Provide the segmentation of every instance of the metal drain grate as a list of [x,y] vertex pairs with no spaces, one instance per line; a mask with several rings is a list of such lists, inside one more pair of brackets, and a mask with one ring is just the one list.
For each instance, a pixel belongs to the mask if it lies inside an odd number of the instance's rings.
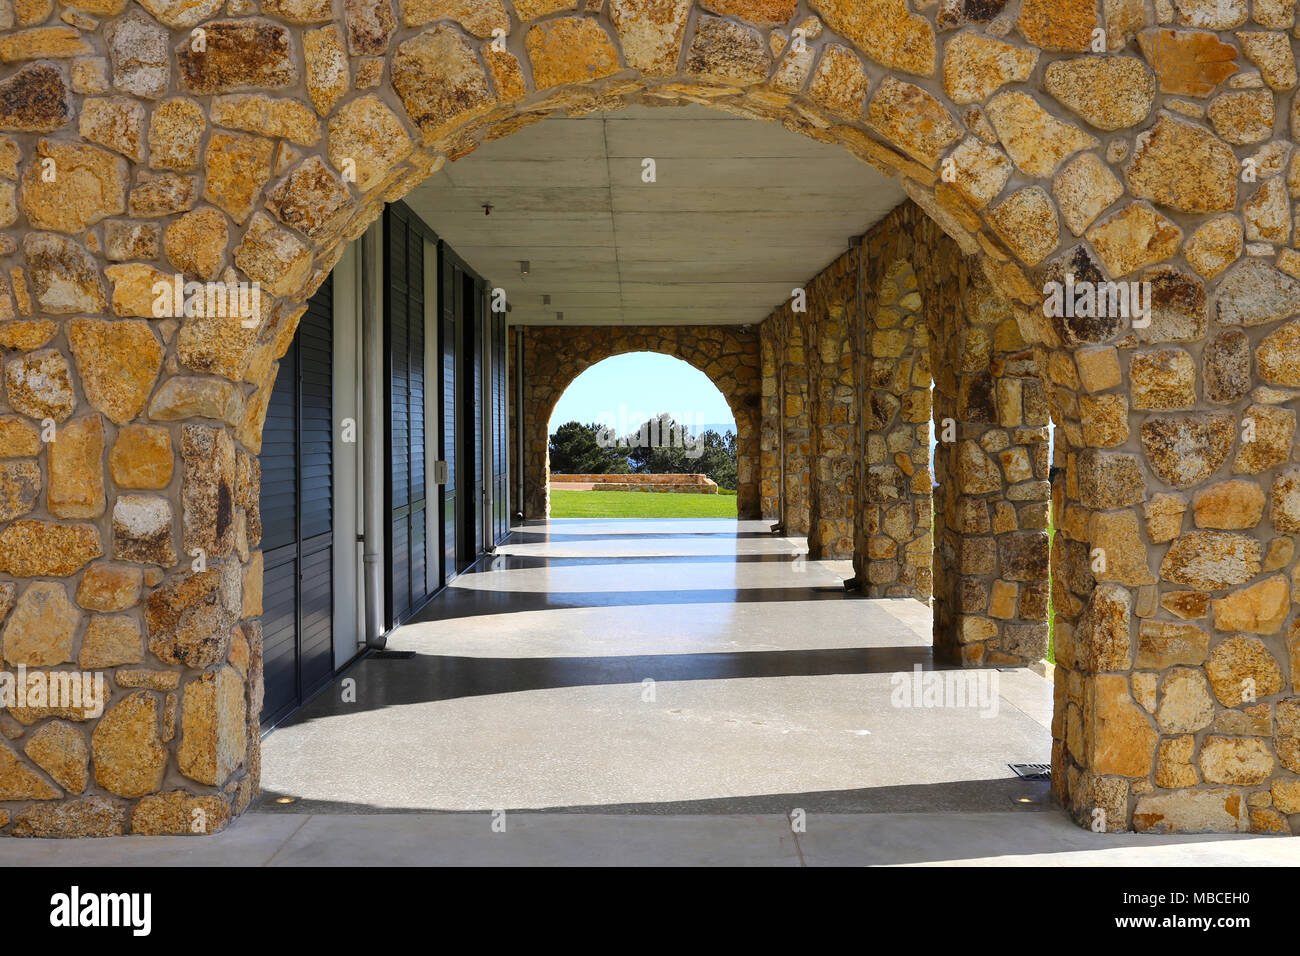
[[1008,765],[1018,777],[1028,780],[1050,780],[1050,764],[1034,763],[1021,763]]
[[414,658],[416,652],[410,651],[380,650],[374,652],[370,655],[372,659],[387,660],[408,660]]

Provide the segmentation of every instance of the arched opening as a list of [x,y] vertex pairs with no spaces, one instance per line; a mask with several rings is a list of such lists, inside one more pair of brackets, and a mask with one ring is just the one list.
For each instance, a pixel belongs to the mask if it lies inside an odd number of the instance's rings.
[[[738,449],[737,421],[727,399],[709,377],[683,360],[649,352],[629,352],[595,363],[567,384],[555,404],[548,421],[550,514],[552,518],[737,517]],[[746,469],[756,469],[757,462],[745,462]]]
[[[480,739],[465,751],[478,753],[409,806],[475,810],[481,790],[513,786],[520,800],[591,806],[761,799],[783,778],[799,793],[822,787],[856,809],[872,806],[887,782],[946,790],[971,780],[969,766],[921,767],[905,756],[907,733],[854,759],[839,744],[847,720],[861,739],[878,735],[871,722],[893,712],[892,692],[945,664],[933,652],[929,465],[930,329],[942,316],[941,279],[968,283],[948,290],[948,307],[960,311],[976,280],[955,272],[961,253],[911,205],[890,209],[900,194],[867,167],[774,127],[712,118],[704,109],[631,110],[540,123],[465,156],[407,195],[402,216],[420,218],[439,239],[441,259],[481,278],[474,296],[490,301],[498,288],[508,306],[512,450],[522,449],[523,521],[390,638],[390,648],[416,655],[409,671],[443,689],[439,666],[453,656],[480,687],[520,686],[520,701],[574,727],[567,783],[523,739],[491,741],[519,758],[484,776]],[[738,521],[678,525],[611,521],[571,524],[556,518],[549,444],[564,398],[584,377],[645,356],[688,366],[719,393],[737,428]],[[1005,765],[1049,760],[1048,727],[1023,725],[1009,708],[989,721],[1000,699],[985,681],[946,725],[957,748],[978,756],[980,780],[968,806],[999,807],[1021,783]],[[324,777],[353,757],[346,748],[325,753],[329,720],[349,720],[362,741],[387,719],[377,709],[350,716],[331,704],[267,742],[267,786],[325,794],[331,785],[304,773],[303,754],[319,755]],[[653,705],[627,717],[644,736],[648,769],[688,758],[707,773],[657,786],[639,769],[612,767],[590,721],[613,706],[632,666],[646,668]],[[725,738],[709,731],[687,744],[672,723],[680,710],[729,727],[731,707],[750,715],[742,746],[771,746],[780,756],[767,768],[737,766]],[[623,399],[617,376],[579,424],[619,417],[620,403],[653,414],[694,410]],[[663,666],[694,668],[724,646],[731,675],[700,669],[687,693]],[[729,150],[754,163],[744,190],[727,191],[740,168],[710,169]],[[460,688],[447,683],[441,707],[452,725],[467,718]],[[640,158],[647,144],[658,145],[657,183],[642,182]],[[796,693],[816,694],[831,723],[817,727]],[[810,744],[829,763],[818,775],[795,749]],[[733,208],[755,189],[766,198],[762,211]],[[704,236],[694,208],[716,192]],[[1024,692],[1049,700],[1047,682],[1032,674]],[[349,803],[379,799],[368,783],[347,793]],[[928,716],[920,699],[908,707],[919,734]],[[490,714],[496,694],[476,693],[473,710]],[[818,171],[818,190],[789,175],[795,169]],[[509,178],[521,162],[531,167],[527,189]],[[579,693],[595,670],[618,678]],[[656,628],[632,623],[644,614],[674,624]],[[760,232],[775,222],[783,231],[774,247]],[[415,695],[399,703],[417,713],[427,702]],[[999,630],[979,646],[994,652],[1004,636]],[[867,463],[889,465],[890,475],[859,471]],[[857,591],[844,587],[863,558]],[[962,663],[1010,663],[992,654]],[[621,775],[609,790],[585,784]],[[952,316],[945,334],[957,336],[963,320]],[[725,706],[698,696],[708,684]],[[759,706],[756,694],[775,693],[775,703]],[[767,685],[756,669],[772,661]],[[862,213],[862,195],[881,205]],[[802,744],[786,731],[804,725]]]

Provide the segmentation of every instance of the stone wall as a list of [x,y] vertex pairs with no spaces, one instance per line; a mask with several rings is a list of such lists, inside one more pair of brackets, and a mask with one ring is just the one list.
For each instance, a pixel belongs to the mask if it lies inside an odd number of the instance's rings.
[[[1300,160],[1294,150],[1296,6],[1286,0],[937,0],[462,0],[146,0],[0,3],[0,339],[4,352],[0,637],[6,667],[52,668],[85,659],[111,670],[109,710],[96,721],[31,709],[5,712],[0,757],[0,832],[58,834],[187,831],[196,808],[210,830],[243,808],[257,787],[260,574],[256,459],[271,386],[305,304],[353,238],[434,170],[534,121],[626,106],[703,103],[842,147],[896,179],[1007,301],[1046,378],[1058,436],[1054,487],[1058,680],[1053,785],[1077,819],[1107,828],[1287,831],[1300,823],[1300,656],[1296,415],[1300,383],[1300,268],[1291,201],[1300,197]],[[1121,315],[1045,317],[1045,282],[1151,282],[1156,309],[1149,327]],[[175,279],[259,283],[264,296],[248,328],[203,308],[160,318],[152,286]],[[779,372],[781,400],[800,398],[802,360]],[[795,489],[786,488],[786,527],[801,530]],[[817,345],[786,327],[787,357]],[[754,461],[760,385],[754,385]]]
[[[565,327],[515,326],[511,334],[524,337],[524,515],[529,519],[549,516],[549,421],[558,400],[577,376],[599,362],[616,355],[634,352],[654,352],[679,358],[705,374],[726,399],[737,424],[737,503],[740,518],[759,517],[758,484],[760,391],[758,330],[750,327],[710,326],[633,327],[629,326]],[[611,394],[609,411],[615,414],[621,397]],[[647,414],[682,410],[661,409]],[[512,376],[515,354],[511,352]]]

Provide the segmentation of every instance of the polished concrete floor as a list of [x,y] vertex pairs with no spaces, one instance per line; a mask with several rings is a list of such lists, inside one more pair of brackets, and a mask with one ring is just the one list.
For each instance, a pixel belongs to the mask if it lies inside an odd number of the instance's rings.
[[1023,783],[1007,764],[1049,760],[1051,685],[1029,669],[981,672],[988,695],[982,707],[897,707],[891,700],[895,683],[932,666],[929,608],[913,600],[858,600],[843,589],[849,563],[807,561],[803,540],[773,536],[766,523],[713,520],[631,521],[560,520],[526,527],[483,566],[462,576],[416,621],[393,634],[386,655],[365,659],[345,677],[355,682],[355,700],[333,687],[268,737],[263,747],[263,811],[300,813],[465,812],[565,810],[570,812],[709,815],[806,812],[1015,812],[1021,797],[1041,807],[1044,785]]
[[1029,668],[978,671],[983,706],[896,707],[895,690],[905,682],[970,673],[935,669],[930,652],[930,610],[915,601],[862,601],[842,590],[847,565],[806,561],[803,541],[773,536],[763,524],[720,521],[555,522],[520,529],[492,561],[457,580],[420,618],[392,635],[387,654],[365,658],[263,743],[263,800],[225,832],[211,837],[139,837],[93,841],[0,840],[0,866],[39,865],[978,865],[1211,866],[1300,864],[1300,840],[1273,837],[1094,834],[1075,825],[1047,801],[1046,784],[1019,780],[1006,765],[1050,758],[1051,684]]

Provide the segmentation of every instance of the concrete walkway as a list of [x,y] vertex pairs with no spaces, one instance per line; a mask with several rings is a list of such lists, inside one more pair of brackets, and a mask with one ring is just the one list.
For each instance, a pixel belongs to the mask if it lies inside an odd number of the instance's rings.
[[614,814],[507,813],[504,832],[496,832],[489,814],[248,814],[224,832],[210,837],[131,837],[86,841],[8,839],[0,842],[0,866],[427,866],[436,865],[601,866],[749,866],[906,865],[989,866],[1296,866],[1300,861],[1296,838],[1253,836],[1148,836],[1129,834],[1097,835],[1078,828],[1057,812],[959,813],[809,814],[805,833],[793,834],[788,820],[779,814],[666,816]]
[[1027,669],[952,675],[982,681],[988,696],[981,707],[898,707],[892,699],[899,680],[914,685],[913,668],[931,668],[930,611],[920,602],[855,600],[842,589],[849,564],[805,561],[802,541],[772,536],[764,523],[711,520],[621,521],[561,520],[519,531],[487,566],[460,577],[421,619],[394,634],[388,649],[407,656],[368,659],[354,670],[355,701],[332,689],[267,738],[262,754],[266,812],[343,812],[540,810],[669,814],[895,811],[1011,811],[1013,795],[1027,791],[1006,765],[1049,760],[1051,691],[1048,682]]
[[[1030,669],[936,671],[930,653],[930,609],[912,600],[868,601],[844,593],[848,564],[806,561],[803,540],[775,537],[758,521],[569,521],[526,526],[483,567],[460,577],[421,617],[392,636],[387,653],[366,658],[263,742],[262,801],[224,833],[208,838],[134,838],[84,842],[0,840],[0,864],[152,865],[579,864],[689,865],[968,864],[1212,865],[1300,863],[1297,840],[1268,837],[1095,835],[1076,826],[1049,803],[1046,784],[1017,778],[1007,764],[1049,762],[1051,684]],[[939,699],[904,695],[946,676],[955,680]]]

